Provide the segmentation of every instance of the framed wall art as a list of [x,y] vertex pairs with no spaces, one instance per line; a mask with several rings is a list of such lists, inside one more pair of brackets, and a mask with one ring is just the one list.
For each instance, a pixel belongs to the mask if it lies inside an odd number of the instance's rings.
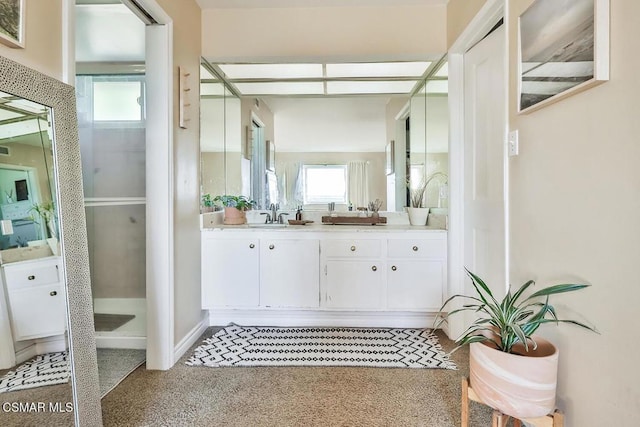
[[24,31],[25,9],[25,0],[0,0],[0,42],[8,46],[16,48],[24,48]]
[[609,0],[536,0],[519,16],[519,87],[518,112],[527,113],[609,80]]

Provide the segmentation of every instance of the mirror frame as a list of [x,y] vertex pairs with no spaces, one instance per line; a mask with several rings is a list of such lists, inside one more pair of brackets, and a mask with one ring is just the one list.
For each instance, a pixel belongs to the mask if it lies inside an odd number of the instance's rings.
[[68,336],[75,424],[85,426],[102,426],[102,419],[98,376],[88,251],[77,118],[75,91],[73,87],[25,66],[0,56],[0,89],[9,93],[51,108],[51,116],[53,120],[54,140],[53,144],[55,196],[58,207],[61,253],[64,263],[63,276],[66,287]]

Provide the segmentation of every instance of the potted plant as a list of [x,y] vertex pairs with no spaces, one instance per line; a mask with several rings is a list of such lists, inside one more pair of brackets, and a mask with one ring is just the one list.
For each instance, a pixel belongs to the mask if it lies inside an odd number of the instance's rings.
[[411,186],[411,180],[407,179],[407,187],[409,190],[409,194],[410,206],[406,208],[409,216],[410,225],[426,225],[429,212],[429,207],[426,207],[426,195],[427,187],[431,181],[439,177],[447,178],[447,175],[441,172],[436,172],[428,176],[423,176],[419,183],[415,188]]
[[57,238],[57,234],[55,225],[54,220],[56,212],[55,211],[55,207],[53,201],[41,203],[33,205],[30,210],[38,214],[46,226],[47,234],[46,238]]
[[252,208],[256,203],[255,201],[250,199],[245,196],[223,195],[219,195],[214,198],[213,201],[221,204],[224,208],[224,224],[232,225],[246,224],[246,211]]
[[203,197],[201,198],[203,209],[202,208],[203,213],[208,212],[212,212],[214,209],[214,201],[211,195],[211,194],[208,193],[201,196]]
[[[501,301],[497,301],[484,281],[476,275],[467,270],[475,290],[475,296],[455,295],[448,299],[441,308],[434,327],[438,327],[451,316],[466,312],[479,315],[456,341],[456,346],[452,352],[465,345],[470,344],[470,385],[481,400],[489,406],[517,419],[541,417],[553,412],[555,405],[558,358],[558,350],[550,342],[533,335],[541,325],[548,323],[570,323],[597,332],[594,328],[574,320],[558,319],[555,308],[548,303],[551,295],[577,291],[590,285],[582,284],[558,284],[541,289],[529,295],[524,294],[536,282],[529,280],[513,293],[510,289]],[[443,311],[450,302],[459,299],[466,301],[462,306],[443,315]]]

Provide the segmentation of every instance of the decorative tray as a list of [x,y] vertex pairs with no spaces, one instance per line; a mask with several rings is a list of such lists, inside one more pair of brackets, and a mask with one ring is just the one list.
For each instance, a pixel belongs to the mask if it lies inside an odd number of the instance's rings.
[[345,216],[322,216],[322,224],[343,225],[366,225],[387,224],[387,217],[367,217]]
[[289,225],[304,225],[309,224],[315,222],[311,220],[295,220],[289,219],[291,220],[288,220]]

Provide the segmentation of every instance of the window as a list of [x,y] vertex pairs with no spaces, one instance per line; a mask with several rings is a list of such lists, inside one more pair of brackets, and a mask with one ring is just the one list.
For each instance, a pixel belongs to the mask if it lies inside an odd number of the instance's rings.
[[94,120],[103,122],[112,121],[142,121],[144,106],[143,102],[144,92],[144,84],[141,78],[131,77],[108,76],[93,80],[93,110]]
[[303,178],[304,204],[322,204],[331,202],[347,204],[347,165],[303,165]]

